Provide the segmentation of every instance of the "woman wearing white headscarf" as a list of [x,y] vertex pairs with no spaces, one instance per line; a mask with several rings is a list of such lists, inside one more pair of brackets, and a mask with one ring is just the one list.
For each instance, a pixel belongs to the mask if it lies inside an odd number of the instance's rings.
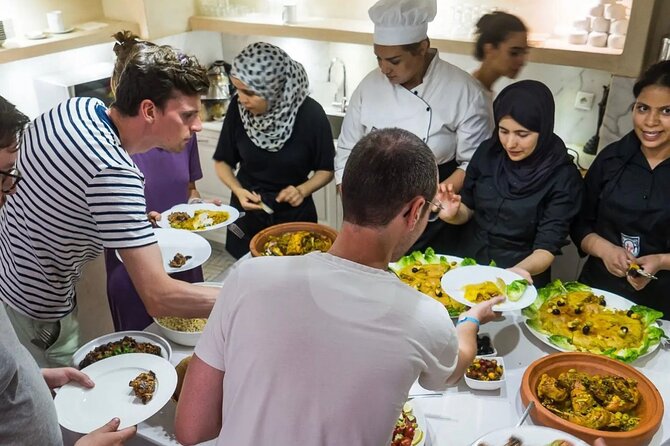
[[[320,105],[308,95],[308,80],[304,68],[279,48],[268,43],[258,42],[248,46],[232,61],[231,80],[237,91],[228,108],[214,157],[217,175],[232,192],[231,206],[247,213],[238,223],[246,235],[241,239],[228,231],[225,248],[237,259],[248,253],[250,240],[258,231],[275,224],[296,221],[317,221],[316,209],[311,194],[332,181],[334,152],[332,133],[325,113]],[[261,202],[274,210],[272,214],[262,211]]]
[[[343,170],[352,148],[361,137],[376,128],[397,127],[410,131],[422,139],[431,149],[439,166],[441,183],[452,184],[457,191],[462,187],[466,167],[475,150],[493,131],[493,123],[489,102],[482,87],[466,72],[440,58],[437,50],[431,47],[427,34],[427,25],[436,15],[436,0],[380,0],[370,8],[369,15],[374,23],[374,51],[380,66],[365,77],[352,95],[337,145],[335,168],[336,183],[341,183]],[[452,226],[438,220],[429,224],[422,236],[412,249],[422,249],[431,246],[440,252],[447,252],[450,248],[450,239],[454,238]]]

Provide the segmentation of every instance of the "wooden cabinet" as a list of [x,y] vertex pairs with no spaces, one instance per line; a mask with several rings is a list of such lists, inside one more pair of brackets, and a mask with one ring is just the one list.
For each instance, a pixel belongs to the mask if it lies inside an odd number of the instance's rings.
[[139,36],[145,39],[155,39],[188,31],[188,18],[196,12],[195,0],[102,0],[102,5],[105,17],[112,19],[137,22],[139,26]]

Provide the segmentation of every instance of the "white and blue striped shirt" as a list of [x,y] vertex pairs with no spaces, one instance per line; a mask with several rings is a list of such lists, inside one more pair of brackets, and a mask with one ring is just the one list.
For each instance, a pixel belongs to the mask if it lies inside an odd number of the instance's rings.
[[147,218],[142,174],[124,149],[102,102],[91,98],[74,98],[63,103],[34,120],[25,132],[17,166],[24,177],[16,194],[10,197],[0,212],[0,298],[13,308],[33,318],[45,320],[58,320],[72,311],[76,305],[75,284],[85,263],[93,259],[105,248],[124,248],[146,246],[156,241]]

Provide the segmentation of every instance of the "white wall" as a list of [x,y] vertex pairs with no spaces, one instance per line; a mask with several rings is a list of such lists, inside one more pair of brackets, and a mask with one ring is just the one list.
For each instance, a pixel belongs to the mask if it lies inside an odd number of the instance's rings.
[[[351,44],[320,42],[289,38],[277,38],[257,36],[235,36],[203,31],[180,34],[157,40],[157,43],[172,45],[185,51],[197,55],[201,63],[208,65],[217,58],[231,61],[240,50],[249,43],[259,40],[267,41],[281,47],[305,66],[313,88],[320,91],[325,84],[329,64],[332,58],[337,56],[346,63],[349,96],[358,83],[368,72],[377,66],[371,46]],[[530,63],[522,72],[520,78],[538,79],[546,83],[555,95],[557,109],[555,131],[568,143],[582,145],[595,133],[597,120],[597,106],[588,112],[574,109],[573,105],[577,90],[595,93],[598,102],[602,94],[602,86],[610,84],[611,74],[602,71],[570,67]],[[108,43],[0,65],[0,94],[15,104],[32,118],[40,114],[32,82],[34,78],[50,72],[76,69],[84,65],[113,60],[112,43]],[[441,54],[442,58],[470,72],[476,67],[476,61],[468,55]],[[510,81],[505,79],[495,85],[496,91],[502,89]],[[317,99],[324,98],[316,92]]]

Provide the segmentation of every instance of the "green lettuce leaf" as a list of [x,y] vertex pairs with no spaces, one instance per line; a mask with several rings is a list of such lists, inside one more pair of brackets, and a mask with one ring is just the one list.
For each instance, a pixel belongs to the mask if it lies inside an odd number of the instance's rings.
[[463,266],[470,266],[477,265],[477,262],[472,258],[467,257],[462,260],[460,265]]
[[513,281],[506,286],[506,292],[507,296],[510,301],[518,301],[522,296],[526,290],[529,284],[529,282],[524,279],[519,279]]
[[663,317],[663,313],[659,311],[653,309],[642,305],[635,305],[630,308],[632,312],[639,314],[644,325],[649,326],[657,320]]
[[553,335],[549,337],[549,341],[560,348],[570,351],[576,351],[576,347],[571,343],[570,339],[564,336],[560,335]]
[[490,266],[496,267],[497,265],[495,261],[495,260],[492,259],[489,263],[489,267]]

